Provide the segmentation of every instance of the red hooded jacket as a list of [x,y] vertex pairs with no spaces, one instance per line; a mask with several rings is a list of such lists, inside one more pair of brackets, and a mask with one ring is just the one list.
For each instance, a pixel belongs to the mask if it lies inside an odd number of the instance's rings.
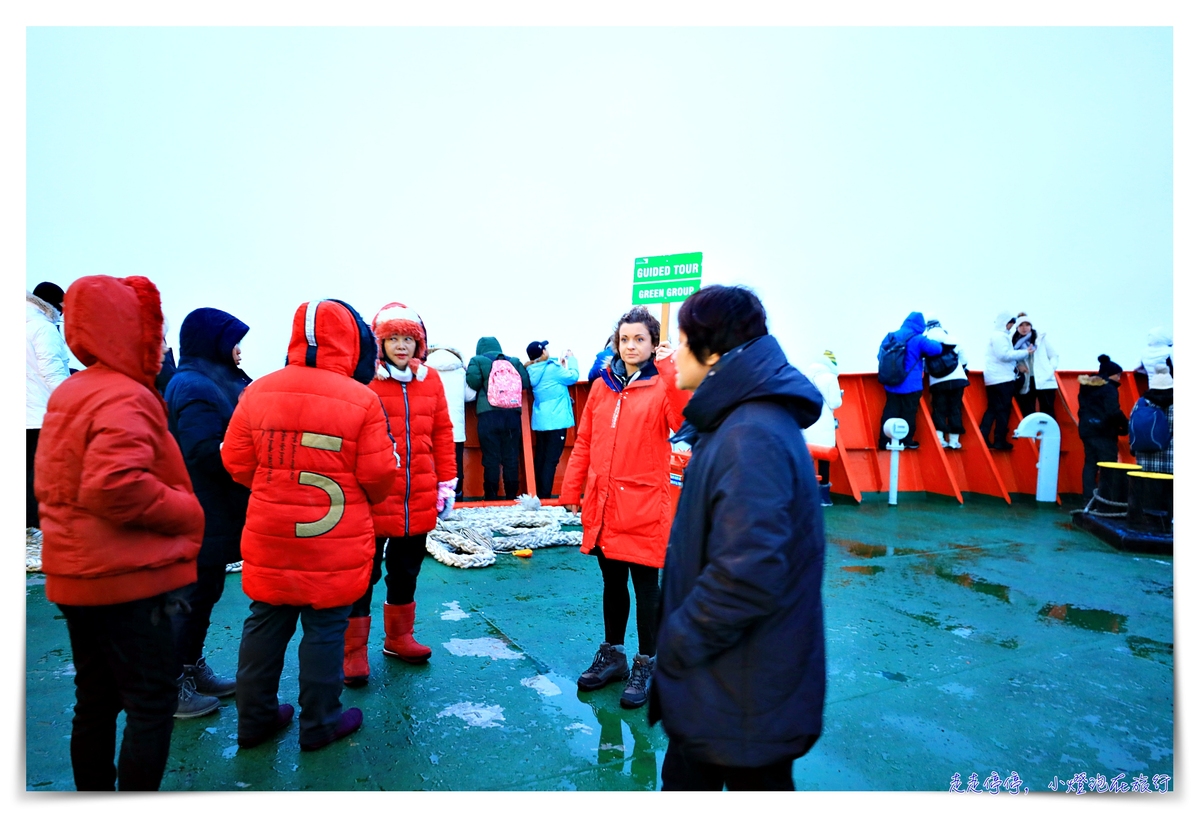
[[413,378],[407,384],[392,377],[373,379],[371,388],[382,401],[401,462],[398,476],[392,489],[385,500],[371,509],[377,537],[395,537],[422,534],[434,530],[437,520],[437,483],[454,480],[457,474],[455,443],[443,385],[436,370],[414,361]]
[[675,366],[669,358],[648,363],[639,376],[622,389],[608,365],[591,387],[559,494],[560,504],[577,505],[582,491],[583,554],[598,545],[607,558],[658,568],[663,567],[672,519],[669,494],[670,478],[671,430],[678,430],[683,424],[682,411],[691,394],[675,387]]
[[51,394],[35,460],[35,486],[43,528],[42,556],[47,598],[56,603],[83,606],[116,604],[150,597],[182,587],[197,580],[196,561],[204,530],[204,517],[174,437],[169,433],[165,405],[153,385],[162,361],[163,321],[158,289],[145,277],[88,276],[75,281],[64,294],[64,328],[67,345],[88,368],[71,376]]
[[344,306],[332,301],[302,303],[295,313],[286,366],[247,385],[230,420],[221,451],[223,463],[234,479],[252,489],[242,536],[243,590],[251,599],[272,604],[327,608],[353,604],[366,591],[372,568],[375,540],[368,503],[383,501],[397,476],[397,459],[378,397],[367,387],[351,378],[360,358],[360,332],[355,318]]

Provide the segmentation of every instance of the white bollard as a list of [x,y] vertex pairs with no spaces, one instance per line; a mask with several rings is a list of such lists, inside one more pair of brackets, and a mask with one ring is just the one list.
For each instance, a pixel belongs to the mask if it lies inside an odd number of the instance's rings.
[[890,440],[886,448],[891,452],[890,461],[889,496],[888,503],[891,507],[897,505],[899,466],[899,454],[905,447],[900,441],[908,435],[909,429],[907,422],[900,418],[892,418],[884,423],[883,428],[884,434],[888,436]]
[[1040,440],[1039,450],[1036,501],[1056,503],[1061,436],[1057,422],[1047,414],[1040,412],[1035,412],[1022,419],[1013,434],[1013,438],[1027,438]]

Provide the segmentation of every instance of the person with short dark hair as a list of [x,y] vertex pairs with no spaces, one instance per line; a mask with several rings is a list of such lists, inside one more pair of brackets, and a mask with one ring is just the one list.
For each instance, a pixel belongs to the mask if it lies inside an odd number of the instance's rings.
[[[174,593],[195,581],[205,521],[178,445],[169,431],[166,407],[153,385],[161,361],[162,315],[158,289],[141,275],[121,279],[99,275],[77,279],[66,292],[65,329],[70,348],[87,369],[68,379],[50,395],[36,465],[36,487],[41,506],[44,540],[42,553],[46,598],[59,605],[65,617],[75,671],[76,702],[71,734],[71,762],[77,790],[158,790],[167,762],[178,697],[178,665],[170,617],[178,605]],[[118,714],[124,709],[126,718],[117,764],[113,765]]]
[[27,292],[26,307],[26,408],[27,422],[26,445],[26,529],[38,529],[40,525],[37,500],[34,489],[34,465],[41,427],[50,394],[70,376],[68,350],[58,326],[62,319],[61,307],[64,293],[57,285],[43,281],[35,287],[32,293]]
[[[582,501],[583,553],[596,556],[603,579],[603,623],[605,636],[590,666],[578,679],[578,687],[586,692],[629,677],[621,699],[623,707],[640,707],[646,702],[656,651],[654,619],[658,596],[658,572],[663,563],[670,529],[670,435],[683,425],[682,409],[689,396],[676,387],[669,346],[659,344],[660,324],[645,307],[634,307],[617,321],[611,346],[619,351],[589,392],[560,491],[560,503],[577,512]],[[630,668],[624,644],[630,610],[629,583],[632,578],[635,596],[638,651]]]
[[659,653],[650,694],[650,723],[661,720],[669,741],[662,768],[663,790],[793,790],[792,763],[811,748],[821,733],[826,677],[821,588],[826,544],[818,491],[803,432],[821,413],[822,397],[814,385],[790,364],[775,338],[767,333],[765,310],[757,297],[746,288],[709,285],[694,293],[680,308],[676,384],[695,393],[683,412],[697,432],[672,528],[663,576],[658,636]]
[[1097,486],[1098,478],[1098,463],[1116,461],[1118,457],[1118,438],[1128,434],[1128,419],[1120,406],[1119,387],[1123,369],[1107,355],[1098,356],[1099,367],[1095,374],[1079,375],[1078,411],[1079,433],[1085,456],[1082,477],[1082,490],[1085,501],[1090,501]]
[[534,395],[534,402],[531,417],[531,430],[534,436],[534,470],[537,496],[542,499],[552,498],[554,480],[564,447],[567,431],[575,426],[574,405],[569,390],[579,379],[579,364],[569,348],[557,359],[551,359],[547,351],[548,341],[534,341],[527,346],[528,361],[526,365]]

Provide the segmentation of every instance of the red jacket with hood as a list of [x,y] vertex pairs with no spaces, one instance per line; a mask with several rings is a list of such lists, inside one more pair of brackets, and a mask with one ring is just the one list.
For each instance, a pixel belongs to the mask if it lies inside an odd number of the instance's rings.
[[365,593],[372,569],[374,540],[369,504],[385,498],[397,475],[397,461],[378,396],[352,378],[360,357],[360,329],[352,313],[334,300],[303,303],[295,313],[286,366],[247,385],[229,423],[221,451],[223,463],[234,479],[252,489],[242,536],[243,590],[251,599],[272,604],[329,608],[352,604]]
[[591,387],[560,491],[560,504],[579,504],[582,491],[583,554],[598,545],[607,558],[658,568],[663,567],[672,520],[669,491],[670,479],[671,430],[679,430],[683,422],[682,411],[691,394],[676,387],[674,363],[668,358],[649,362],[634,380],[624,386],[612,375],[611,362]]
[[69,348],[87,368],[64,381],[50,396],[35,461],[35,486],[43,528],[43,559],[47,598],[58,604],[89,606],[114,604],[152,597],[196,581],[196,561],[204,530],[204,517],[174,437],[169,433],[166,408],[153,383],[162,361],[163,321],[159,294],[153,283],[143,277],[86,276],[72,283],[64,298],[64,333]]

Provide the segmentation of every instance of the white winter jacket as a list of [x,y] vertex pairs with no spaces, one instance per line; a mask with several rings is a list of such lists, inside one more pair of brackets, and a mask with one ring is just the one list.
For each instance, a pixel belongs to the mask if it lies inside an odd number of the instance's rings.
[[958,367],[946,376],[939,378],[929,375],[929,385],[958,380],[969,381],[966,370],[968,363],[965,351],[951,334],[939,325],[929,328],[925,332],[926,337],[938,343],[949,345],[955,345],[958,361]]
[[1141,366],[1149,375],[1153,375],[1158,364],[1166,365],[1167,358],[1171,356],[1173,365],[1173,342],[1172,335],[1161,328],[1155,328],[1148,333],[1147,344],[1141,354]]
[[831,447],[836,446],[835,420],[833,411],[842,405],[842,397],[836,365],[827,359],[807,365],[803,373],[821,393],[824,399],[821,413],[818,419],[803,432],[806,443],[814,446]]
[[426,365],[438,371],[441,378],[446,396],[449,414],[452,422],[453,438],[456,443],[465,442],[465,403],[476,399],[476,391],[466,385],[465,377],[466,369],[464,361],[458,350],[447,347],[432,347],[426,361]]
[[69,377],[69,353],[64,340],[57,326],[61,316],[58,309],[27,291],[26,322],[27,356],[26,401],[27,429],[41,429],[50,393]]
[[1015,362],[1028,358],[1026,349],[1017,350],[1012,347],[1012,332],[1006,329],[1006,324],[1013,316],[1006,312],[997,316],[994,330],[989,339],[986,351],[983,373],[985,385],[998,385],[1016,380]]
[[1032,360],[1032,373],[1034,380],[1034,388],[1038,390],[1058,389],[1058,384],[1055,375],[1059,361],[1059,355],[1049,339],[1048,334],[1040,330],[1027,314],[1018,320],[1023,321],[1028,321],[1037,333],[1036,347]]

